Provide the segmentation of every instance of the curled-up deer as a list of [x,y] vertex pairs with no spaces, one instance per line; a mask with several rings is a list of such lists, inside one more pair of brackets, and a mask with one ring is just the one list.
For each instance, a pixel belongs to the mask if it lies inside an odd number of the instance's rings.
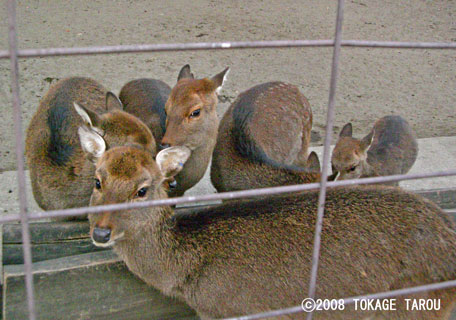
[[166,119],[165,104],[169,96],[171,89],[166,83],[160,80],[147,78],[143,78],[133,80],[124,85],[120,91],[119,98],[123,105],[124,111],[134,115],[143,121],[150,129],[156,141],[160,142],[163,137],[166,127]]
[[[91,237],[95,245],[113,248],[134,274],[163,293],[181,299],[194,308],[202,319],[216,319],[260,312],[299,305],[304,298],[310,275],[318,190],[301,194],[231,203],[189,214],[175,214],[170,206],[161,206],[133,209],[126,211],[109,211],[89,215]],[[443,281],[456,278],[456,235],[444,212],[429,201],[398,188],[383,186],[359,186],[328,190],[323,228],[317,291],[317,297],[336,299]],[[191,154],[187,147],[173,147],[160,151],[155,161],[151,153],[134,146],[118,146],[103,152],[97,160],[91,205],[98,205],[163,199],[167,197],[165,183],[183,169]],[[445,319],[456,297],[455,288],[418,294],[412,297],[440,299],[441,309],[428,311],[407,310],[403,298],[398,299],[395,311],[355,311],[352,305],[346,305],[343,310],[315,313],[315,319]],[[289,315],[289,319],[305,319],[304,313]]]
[[26,145],[26,155],[30,173],[34,197],[40,207],[45,210],[52,210],[88,206],[93,187],[93,175],[95,168],[94,162],[103,153],[98,145],[104,144],[106,148],[121,145],[136,145],[153,154],[157,153],[155,141],[150,131],[144,123],[134,116],[122,111],[122,106],[117,97],[92,79],[75,77],[62,80],[53,85],[41,101],[38,109],[33,117],[27,130]]
[[216,111],[218,101],[217,94],[221,89],[229,70],[229,67],[211,78],[195,79],[189,65],[185,65],[181,70],[178,76],[178,82],[172,90],[166,105],[166,131],[161,143],[161,148],[166,148],[172,146],[185,146],[191,150],[191,155],[181,172],[176,177],[177,185],[175,189],[171,191],[170,196],[181,196],[185,191],[193,186],[201,180],[208,166],[216,140],[219,121]]
[[351,123],[346,124],[341,131],[332,155],[332,167],[337,180],[361,178],[375,176],[383,176],[407,173],[413,165],[417,157],[418,151],[418,146],[415,134],[407,121],[400,116],[386,116],[376,121],[376,122],[370,133],[360,140],[356,139],[352,137],[352,127]]
[[255,86],[240,94],[224,115],[219,128],[217,141],[213,154],[211,169],[211,182],[219,192],[285,185],[315,182],[320,180],[320,167],[317,155],[313,153],[308,155],[312,122],[312,112],[309,102],[296,86],[280,82],[269,82]]

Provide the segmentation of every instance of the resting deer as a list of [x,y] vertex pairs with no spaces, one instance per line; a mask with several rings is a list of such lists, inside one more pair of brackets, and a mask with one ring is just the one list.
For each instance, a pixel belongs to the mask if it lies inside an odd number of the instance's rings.
[[[195,310],[203,320],[237,316],[299,305],[305,297],[310,273],[318,191],[311,191],[302,194],[224,204],[192,214],[175,214],[170,206],[131,209],[127,211],[109,211],[89,215],[91,237],[95,245],[113,248],[134,274],[163,293],[183,300]],[[340,298],[384,291],[448,280],[456,278],[456,235],[441,209],[421,197],[392,187],[380,186],[359,186],[328,190],[323,228],[317,291],[317,297],[324,299]],[[191,153],[187,147],[172,147],[159,152],[155,161],[151,153],[135,146],[119,146],[92,156],[98,157],[91,205],[100,205],[163,199],[167,197],[165,183],[181,170]],[[396,311],[354,311],[352,306],[344,306],[344,310],[330,313],[316,313],[315,319],[445,319],[455,299],[455,288],[413,295],[413,298],[440,298],[442,309],[424,312],[405,310],[403,297],[398,298]],[[305,319],[305,313],[290,315],[288,319]]]
[[191,155],[180,174],[176,176],[177,186],[171,193],[172,196],[181,196],[185,191],[193,186],[200,181],[206,171],[215,145],[219,121],[216,111],[216,107],[218,102],[217,94],[221,89],[229,70],[229,67],[211,78],[195,79],[190,70],[190,65],[185,65],[181,70],[178,76],[178,82],[172,90],[166,103],[166,131],[161,143],[163,149],[172,146],[187,146],[191,151]]
[[[43,210],[50,210],[88,206],[93,186],[93,175],[95,168],[91,158],[86,158],[86,154],[98,154],[97,145],[104,143],[109,147],[128,144],[132,144],[140,146],[152,154],[156,152],[155,140],[147,126],[134,116],[122,111],[122,105],[115,95],[92,79],[75,77],[62,80],[53,85],[41,101],[39,107],[28,126],[26,141],[26,155],[31,178],[33,193],[36,201]],[[84,141],[82,149],[79,135]]]
[[211,182],[219,192],[275,186],[316,182],[320,180],[320,167],[317,155],[313,152],[308,156],[312,123],[312,111],[309,103],[296,86],[280,82],[269,82],[255,86],[240,94],[224,115],[219,128],[217,141],[213,154],[211,169]]
[[166,120],[165,104],[169,96],[171,89],[166,83],[160,80],[144,78],[133,80],[124,85],[120,91],[119,98],[123,105],[125,111],[141,119],[149,128],[152,132],[156,141],[160,142],[162,139],[166,128],[165,124]]
[[383,176],[407,173],[413,165],[417,157],[418,147],[415,134],[406,120],[399,116],[385,116],[377,121],[369,134],[360,140],[356,139],[352,137],[352,127],[351,123],[346,124],[341,131],[332,155],[332,164],[333,170],[337,176],[337,180],[351,179],[375,176]]

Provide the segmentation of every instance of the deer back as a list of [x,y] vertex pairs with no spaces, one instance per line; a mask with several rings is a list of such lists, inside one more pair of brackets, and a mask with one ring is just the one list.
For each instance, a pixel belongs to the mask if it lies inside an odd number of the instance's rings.
[[312,121],[312,112],[308,101],[295,86],[279,82],[269,82],[254,87],[240,94],[227,111],[221,121],[216,145],[214,150],[211,171],[211,180],[218,191],[227,191],[292,184],[306,183],[318,181],[319,177],[318,173],[307,172],[308,162],[308,151]]
[[166,127],[166,119],[165,104],[169,96],[171,89],[166,83],[160,80],[144,78],[130,81],[122,87],[119,97],[124,107],[124,111],[132,114],[141,119],[149,128],[152,132],[156,141],[160,142],[162,140]]
[[[40,103],[39,107],[32,119],[27,130],[26,145],[26,155],[31,177],[33,193],[36,200],[40,207],[46,210],[83,206],[88,205],[92,187],[92,180],[94,165],[82,149],[78,131],[81,126],[89,128],[104,140],[108,147],[129,143],[141,145],[151,152],[156,153],[155,140],[147,127],[137,118],[121,110],[121,104],[119,100],[94,80],[86,78],[69,78],[60,81],[51,87]],[[75,104],[79,106],[80,112],[76,111]]]

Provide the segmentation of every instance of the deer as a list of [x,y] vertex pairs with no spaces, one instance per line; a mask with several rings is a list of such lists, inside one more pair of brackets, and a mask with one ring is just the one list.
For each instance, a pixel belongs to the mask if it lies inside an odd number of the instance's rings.
[[190,67],[187,63],[180,71],[178,75],[177,83],[172,89],[168,99],[165,105],[166,115],[166,130],[159,147],[162,149],[174,146],[185,146],[191,150],[191,156],[179,174],[175,177],[176,181],[174,189],[170,191],[170,196],[179,196],[183,195],[185,191],[192,187],[201,180],[208,167],[215,144],[216,140],[219,121],[216,111],[218,100],[217,96],[226,80],[229,71],[228,67],[219,73],[210,78],[196,79],[191,71]]
[[[149,128],[139,119],[134,116],[122,111],[122,105],[118,98],[93,79],[80,77],[72,77],[58,81],[53,85],[42,99],[37,110],[33,116],[27,130],[26,137],[26,157],[31,179],[32,191],[37,204],[44,210],[53,210],[88,206],[93,187],[93,176],[95,168],[94,158],[85,157],[89,154],[97,154],[97,145],[104,144],[109,148],[120,145],[137,145],[152,154],[156,154],[156,143]],[[81,134],[85,143],[81,145]]]
[[[310,274],[318,195],[318,189],[298,194],[225,203],[221,205],[186,214],[175,213],[171,206],[139,207],[125,211],[107,210],[98,214],[89,214],[90,236],[95,246],[112,248],[126,264],[129,270],[149,285],[168,295],[184,301],[204,320],[238,316],[300,305],[305,296]],[[442,210],[430,201],[396,187],[376,185],[329,188],[326,199],[316,297],[324,299],[337,299],[456,279],[456,237],[453,224]],[[91,206],[121,203],[139,203],[167,198],[167,182],[179,173],[193,153],[186,146],[175,146],[160,151],[154,159],[152,154],[137,146],[117,146],[104,151],[100,144],[96,163],[94,187],[90,202]],[[404,300],[398,298],[396,311],[355,311],[352,305],[343,306],[343,310],[315,313],[316,319],[385,319],[446,319],[456,297],[455,288],[416,294],[412,298],[440,299],[442,307],[438,310],[426,311],[406,310]],[[305,319],[306,313],[289,314],[287,319]]]
[[216,144],[212,155],[211,174],[211,181],[218,192],[223,192],[274,186],[309,183],[320,181],[320,165],[316,153],[308,153],[312,123],[312,111],[309,102],[296,86],[278,81],[259,84],[241,93],[225,113],[220,123]]
[[400,174],[404,174],[408,172],[415,162],[418,154],[418,146],[415,133],[406,120],[400,116],[396,115],[390,115],[381,118],[375,122],[373,129],[366,136],[360,140],[352,137],[352,124],[348,123],[342,128],[337,142],[333,151],[331,161],[333,170],[337,180],[351,179],[378,176],[383,176]]
[[[189,65],[185,65],[179,73],[177,85],[173,88],[166,104],[167,118],[167,128],[161,144],[163,149],[170,146],[188,146],[192,151],[192,155],[181,173],[176,177],[177,185],[174,195],[181,195],[200,180],[204,174],[212,155],[211,181],[218,192],[291,184],[316,182],[320,179],[318,158],[315,153],[308,154],[312,121],[312,112],[308,101],[295,86],[281,82],[272,82],[259,85],[241,94],[225,114],[220,125],[216,110],[217,98],[216,94],[223,84],[229,69],[223,71],[210,79],[195,80]],[[203,87],[208,85],[210,89],[209,94]],[[210,81],[216,82],[215,86]]]
[[165,104],[169,96],[171,89],[169,85],[162,81],[157,79],[142,78],[130,81],[122,87],[119,94],[119,98],[123,105],[123,110],[135,116],[143,121],[149,128],[152,132],[156,141],[161,141],[163,137],[166,127],[166,119]]

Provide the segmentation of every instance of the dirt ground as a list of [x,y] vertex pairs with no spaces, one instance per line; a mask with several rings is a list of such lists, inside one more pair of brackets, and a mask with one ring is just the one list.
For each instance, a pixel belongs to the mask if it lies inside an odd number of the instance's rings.
[[[331,39],[334,33],[336,0],[282,0],[218,1],[212,0],[176,1],[115,1],[111,0],[71,1],[30,0],[18,2],[19,48],[73,47],[77,46],[214,41],[294,39]],[[232,67],[229,77],[221,93],[224,103],[220,103],[219,110],[221,115],[238,94],[252,86],[266,81],[281,80],[296,84],[309,99],[314,113],[314,145],[321,145],[324,134],[332,48],[302,48],[298,49],[265,49],[129,54],[21,59],[20,64],[20,86],[25,130],[41,98],[48,89],[52,80],[76,75],[95,78],[116,94],[127,81],[143,77],[158,78],[174,86],[179,69],[188,62],[198,77],[211,76],[227,66]],[[420,137],[456,136],[456,50],[407,50],[343,48],[337,94],[335,133],[349,120],[353,123],[356,136],[367,132],[378,117],[393,113],[405,116]],[[411,1],[346,0],[343,39],[410,41],[456,41],[456,0]],[[9,60],[0,60],[0,99],[0,170],[13,170],[15,166],[13,126],[11,111]],[[4,4],[0,9],[0,50],[7,50],[7,22]]]

